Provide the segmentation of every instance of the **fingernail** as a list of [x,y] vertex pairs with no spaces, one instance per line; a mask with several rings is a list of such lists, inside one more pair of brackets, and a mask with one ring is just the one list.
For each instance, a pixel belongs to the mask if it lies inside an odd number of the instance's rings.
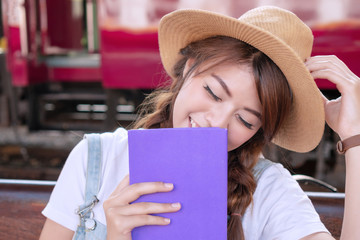
[[170,219],[168,218],[164,218],[164,220],[166,223],[170,223]]
[[173,184],[171,183],[164,183],[164,186],[167,188],[173,188]]
[[181,204],[180,206],[180,203],[173,203],[172,202],[171,207],[176,208],[180,208]]

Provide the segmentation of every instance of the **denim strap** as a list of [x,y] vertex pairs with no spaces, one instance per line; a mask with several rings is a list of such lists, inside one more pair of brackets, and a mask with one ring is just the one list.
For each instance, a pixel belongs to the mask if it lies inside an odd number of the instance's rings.
[[274,164],[276,164],[271,161],[263,158],[259,158],[258,162],[257,163],[254,167],[252,171],[256,181],[258,181],[263,172],[269,167]]
[[85,203],[90,203],[94,201],[94,195],[95,197],[98,193],[100,185],[101,165],[102,160],[101,157],[101,144],[100,135],[98,134],[86,134],[86,138],[88,142],[88,154],[87,173],[86,177],[85,198]]
[[[80,206],[76,212],[80,218],[80,224],[77,229],[73,237],[74,240],[83,240],[87,239],[91,240],[106,239],[106,226],[97,221],[94,217],[93,212],[93,208],[98,201],[97,195],[99,190],[100,185],[101,167],[102,158],[101,149],[101,143],[100,134],[86,134],[85,137],[88,143],[88,157],[86,178],[85,193],[85,203]],[[94,226],[89,229],[88,226]]]

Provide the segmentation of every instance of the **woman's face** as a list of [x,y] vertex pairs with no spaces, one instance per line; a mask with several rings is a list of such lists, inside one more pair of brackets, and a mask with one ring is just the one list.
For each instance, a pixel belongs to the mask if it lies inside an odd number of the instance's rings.
[[[250,67],[246,65],[235,65],[223,64],[209,69],[197,75],[192,74],[184,83],[175,101],[173,113],[173,128],[192,127],[215,127],[226,128],[228,131],[228,151],[235,149],[251,138],[258,130],[261,126],[261,104],[257,92],[254,78]],[[187,72],[189,67],[187,63],[184,72]],[[200,67],[199,72],[203,71]]]

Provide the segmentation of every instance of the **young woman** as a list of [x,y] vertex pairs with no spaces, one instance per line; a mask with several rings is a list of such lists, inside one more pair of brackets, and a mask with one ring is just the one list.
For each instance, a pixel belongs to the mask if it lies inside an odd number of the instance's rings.
[[[271,7],[262,7],[251,10],[238,19],[200,10],[182,10],[171,13],[162,19],[159,29],[159,42],[161,58],[165,69],[173,81],[170,87],[155,92],[146,100],[141,118],[135,123],[135,128],[221,127],[228,129],[228,211],[230,218],[228,225],[228,239],[333,239],[320,220],[310,201],[290,175],[280,164],[271,164],[256,180],[252,171],[261,155],[262,148],[271,141],[287,149],[302,152],[312,150],[319,142],[324,130],[325,116],[330,127],[338,133],[347,149],[345,154],[347,167],[345,211],[342,235],[342,239],[360,239],[360,229],[357,225],[360,209],[360,194],[355,185],[360,181],[359,168],[360,141],[356,139],[349,143],[347,139],[360,134],[360,80],[340,60],[333,56],[310,57],[313,37],[310,29],[293,14],[282,9]],[[173,190],[173,183],[151,182],[129,185],[128,166],[127,132],[121,128],[112,133],[101,134],[102,161],[98,194],[90,206],[92,222],[85,226],[89,232],[94,232],[93,238],[130,240],[132,228],[147,225],[168,225],[171,219],[150,215],[154,213],[177,212],[182,208],[180,203],[131,203],[142,195]],[[85,202],[85,187],[88,152],[88,140],[84,139],[72,151],[59,178],[48,205],[43,212],[47,218],[40,239],[81,239],[85,233],[79,230],[79,212],[73,212]],[[330,102],[321,95],[314,82],[313,78],[326,78],[337,85],[343,97]]]

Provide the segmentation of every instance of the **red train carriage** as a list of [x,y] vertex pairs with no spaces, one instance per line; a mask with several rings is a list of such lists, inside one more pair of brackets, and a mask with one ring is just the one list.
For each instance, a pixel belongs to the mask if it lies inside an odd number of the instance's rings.
[[[111,129],[119,123],[126,124],[132,121],[136,116],[136,109],[146,93],[167,82],[167,78],[162,68],[158,51],[157,34],[157,25],[161,16],[176,9],[189,7],[213,10],[237,17],[249,9],[261,5],[276,5],[291,10],[311,26],[315,37],[313,55],[324,54],[335,54],[345,62],[355,74],[360,75],[360,6],[356,0],[341,1],[313,0],[296,1],[266,0],[253,1],[219,0],[50,0],[2,0],[2,26],[7,42],[6,53],[0,52],[1,81],[0,90],[0,124],[6,122],[3,115],[10,111],[13,122],[23,121],[31,130],[42,129],[73,129],[90,131]],[[23,236],[33,229],[28,239],[36,239],[44,219],[40,217],[31,222],[20,222],[17,213],[30,215],[39,214],[48,198],[51,186],[32,186],[16,183],[1,182],[1,194],[5,196],[0,202],[0,209],[4,210],[4,235],[9,236]],[[332,194],[309,193],[313,202],[323,221],[335,237],[339,237],[343,211],[343,194],[336,193]],[[316,159],[316,177],[322,179],[325,158],[332,150],[327,149],[326,141],[333,141],[331,133],[327,133],[317,150],[299,159],[310,158]],[[326,95],[334,97],[338,95],[334,85],[325,80],[317,80],[317,84]],[[12,211],[14,203],[26,206],[16,212]],[[17,230],[8,226],[23,226]],[[291,162],[291,154],[286,159]],[[297,181],[309,181],[305,178]]]
[[[308,1],[304,2],[267,0],[247,3],[230,0],[220,2],[213,0],[203,1],[167,0],[128,1],[108,0],[2,0],[2,7],[4,32],[8,43],[6,58],[7,68],[11,75],[11,84],[17,92],[9,97],[19,104],[13,112],[18,112],[16,119],[21,119],[32,129],[84,129],[99,130],[110,129],[116,126],[118,121],[123,125],[136,118],[136,108],[143,99],[145,93],[149,92],[159,85],[166,84],[167,77],[163,71],[158,53],[157,34],[157,25],[161,16],[176,9],[189,7],[214,10],[234,16],[238,16],[252,7],[263,4],[271,4],[286,8],[294,12],[311,26],[315,37],[313,54],[336,54],[358,75],[360,75],[360,10],[355,1],[347,1],[347,5],[338,0],[337,6],[326,5],[320,1]],[[327,95],[338,95],[335,86],[324,80],[317,80],[318,85]]]

